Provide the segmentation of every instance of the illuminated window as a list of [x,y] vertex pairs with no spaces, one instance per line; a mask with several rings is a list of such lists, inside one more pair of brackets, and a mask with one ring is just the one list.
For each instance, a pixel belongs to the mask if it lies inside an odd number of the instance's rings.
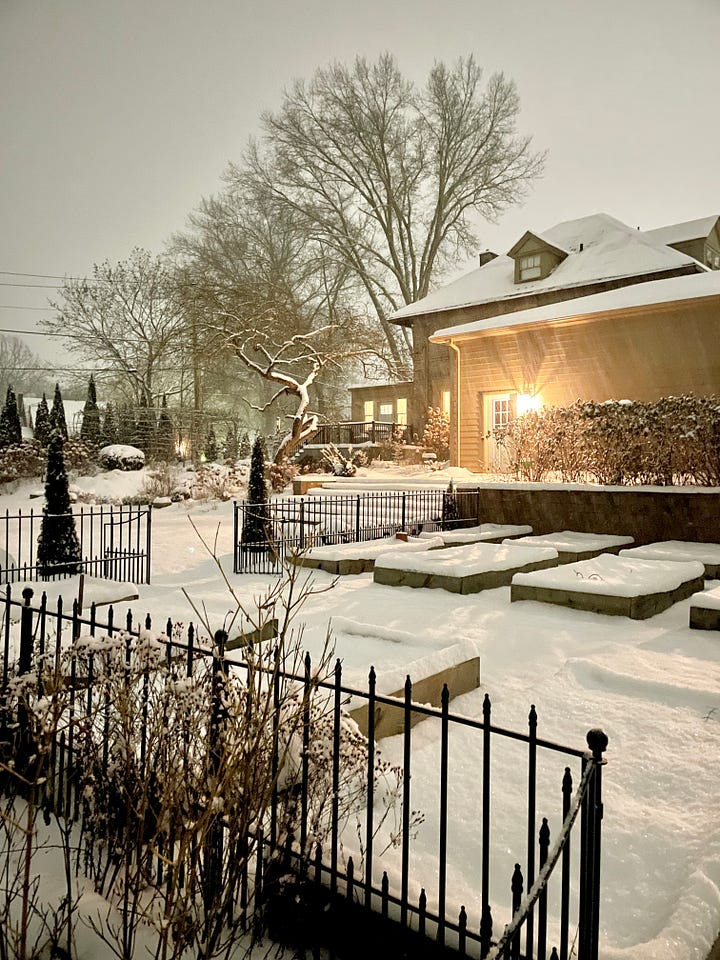
[[496,431],[507,425],[510,420],[510,400],[509,395],[492,399],[491,410],[492,430]]
[[526,256],[520,258],[520,280],[525,281],[540,278],[541,274],[541,258],[539,253],[534,255]]
[[440,407],[443,414],[449,418],[450,414],[450,390],[442,390],[440,396]]
[[370,400],[364,402],[364,422],[372,422],[374,418],[374,401]]
[[407,398],[397,398],[396,415],[396,423],[402,426],[406,426],[408,422],[407,417]]

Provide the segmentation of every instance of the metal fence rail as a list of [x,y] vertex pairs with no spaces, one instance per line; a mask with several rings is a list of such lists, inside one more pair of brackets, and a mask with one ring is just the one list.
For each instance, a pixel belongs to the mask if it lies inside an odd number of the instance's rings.
[[316,433],[302,446],[313,445],[351,445],[387,443],[397,436],[403,438],[412,436],[412,429],[406,424],[383,421],[348,421],[344,422],[320,424]]
[[[449,711],[450,690],[443,688],[440,708],[415,703],[409,676],[401,700],[377,693],[375,672],[371,667],[366,690],[343,685],[340,660],[332,677],[318,681],[308,654],[301,676],[282,672],[279,651],[269,672],[268,695],[274,704],[273,767],[276,771],[281,708],[277,698],[278,679],[287,678],[304,691],[306,705],[321,695],[332,718],[331,781],[325,787],[331,803],[331,829],[323,848],[314,840],[308,819],[310,720],[308,706],[303,724],[301,768],[290,834],[278,827],[279,791],[275,787],[268,816],[259,833],[245,839],[258,853],[241,886],[237,910],[248,911],[248,883],[258,892],[272,889],[272,877],[288,871],[301,882],[322,889],[327,897],[311,946],[328,945],[333,955],[343,958],[343,943],[353,939],[368,944],[380,928],[383,943],[396,942],[400,951],[423,957],[548,958],[548,886],[556,864],[558,912],[551,919],[558,938],[548,960],[598,960],[603,754],[608,742],[601,730],[588,732],[589,752],[538,737],[536,710],[530,707],[527,732],[510,730],[494,723],[489,695],[485,694],[481,720],[455,714]],[[56,612],[31,607],[32,589],[24,588],[22,602],[13,599],[9,586],[5,599],[3,671],[0,706],[0,741],[15,742],[22,718],[9,679],[11,621],[20,613],[19,673],[30,674],[38,668],[36,658],[51,641],[59,652],[64,637],[78,637],[83,629],[95,636],[117,632],[111,608],[108,623],[98,623],[94,606],[88,618],[63,612],[61,601]],[[449,745],[459,731],[472,732],[483,758],[478,772],[477,807],[459,812],[462,819],[479,824],[480,858],[477,865],[480,914],[472,917],[448,889],[449,798],[453,783]],[[389,870],[375,850],[377,748],[375,742],[375,716],[379,707],[402,710],[402,792],[399,865]],[[366,797],[357,812],[365,821],[360,844],[365,858],[356,875],[352,856],[341,862],[341,829],[338,816],[345,707],[350,697],[367,705]],[[439,828],[436,865],[427,877],[410,876],[414,790],[413,726],[418,719],[435,727],[439,743],[439,763],[435,775],[439,805]],[[214,692],[208,707],[208,729],[219,723],[223,685],[231,672],[242,678],[249,667],[242,659],[224,655],[225,634],[218,630],[212,643],[198,644],[192,625],[184,643],[173,637],[173,623],[167,622],[166,660],[177,675],[191,677],[200,661],[211,662]],[[80,802],[72,723],[67,725],[54,747],[54,774],[48,781],[49,801],[69,816],[78,816]],[[513,801],[527,841],[508,858],[507,883],[498,887],[496,870],[490,874],[494,808]],[[524,756],[526,796],[496,796],[491,773],[512,743]],[[550,809],[538,810],[539,773],[551,755],[567,763]],[[76,723],[96,710],[92,658],[76,695],[71,688],[70,714]],[[124,621],[128,665],[140,628],[129,611]],[[493,930],[493,912],[504,904],[512,909],[513,920],[500,935]],[[580,821],[579,856],[570,858],[570,845],[577,816]],[[170,855],[166,848],[164,857],[153,853],[160,883]],[[552,850],[550,822],[560,823]],[[421,887],[419,898],[410,895],[410,879],[414,888]],[[462,894],[468,903],[476,893],[469,889]],[[571,891],[577,899],[577,909],[571,910]],[[573,797],[573,765],[578,786]],[[73,659],[70,676],[77,676]]]
[[[151,573],[151,529],[152,507],[143,505],[100,505],[87,507],[82,506],[72,511],[80,546],[80,564],[83,573],[103,579],[149,584]],[[6,510],[0,516],[0,581],[13,583],[39,578],[37,558],[37,543],[42,523],[42,511],[36,512],[32,509],[24,512],[19,508],[16,514]]]
[[310,496],[271,500],[262,503],[234,502],[234,573],[278,572],[291,554],[302,552],[312,546],[359,542],[391,536],[402,529],[413,535],[421,531],[449,529],[479,522],[480,496],[478,491],[452,491],[437,489],[414,491],[389,491],[351,495]]

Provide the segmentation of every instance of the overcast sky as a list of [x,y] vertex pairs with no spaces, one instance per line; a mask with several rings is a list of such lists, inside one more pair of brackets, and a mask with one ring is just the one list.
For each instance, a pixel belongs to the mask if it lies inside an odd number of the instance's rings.
[[[520,125],[548,155],[546,172],[523,205],[483,228],[480,246],[504,253],[527,228],[542,230],[559,221],[603,211],[644,229],[720,212],[719,0],[493,0],[182,0],[0,0],[0,283],[54,283],[10,276],[8,272],[78,276],[90,273],[94,261],[123,259],[136,244],[158,253],[202,197],[217,191],[226,162],[239,158],[263,110],[278,107],[283,87],[330,61],[393,52],[405,74],[421,82],[435,59],[449,61],[472,52],[489,74],[500,69],[516,80],[522,107]],[[1,286],[0,328],[31,329],[41,312],[8,309],[7,305],[42,306],[51,290]],[[40,337],[27,341],[41,350]]]

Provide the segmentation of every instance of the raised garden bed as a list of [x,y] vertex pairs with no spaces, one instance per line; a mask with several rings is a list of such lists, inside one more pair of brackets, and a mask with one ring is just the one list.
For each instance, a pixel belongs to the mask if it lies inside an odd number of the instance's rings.
[[565,530],[561,532],[516,538],[511,541],[514,545],[540,547],[551,547],[557,551],[559,563],[564,564],[591,559],[605,553],[618,554],[621,548],[633,543],[633,537],[579,532]]
[[532,533],[532,526],[522,525],[485,523],[481,525],[445,531],[425,532],[419,536],[426,538],[437,537],[443,539],[442,547],[459,546],[482,542],[497,544]]
[[620,556],[673,561],[698,561],[704,564],[706,579],[720,579],[720,544],[683,541],[662,541],[636,547],[621,551]]
[[720,630],[720,586],[711,590],[694,594],[691,599],[689,619],[689,626],[694,629],[715,630]]
[[373,571],[378,558],[390,553],[399,552],[405,554],[409,552],[424,552],[444,545],[439,537],[408,538],[404,540],[394,537],[355,543],[344,543],[333,545],[314,547],[291,558],[296,565],[322,570],[333,575],[350,575]]
[[436,588],[460,594],[468,594],[509,585],[514,574],[523,571],[539,570],[557,565],[557,551],[547,548],[517,547],[505,544],[478,543],[444,550],[433,550],[428,553],[386,556],[375,562],[374,581],[384,585]]
[[701,590],[704,582],[704,569],[701,563],[694,561],[686,562],[634,559],[605,554],[595,558],[561,566],[554,570],[534,573],[520,573],[513,577],[511,588],[511,601],[534,600],[586,611],[628,617],[632,619],[646,619]]

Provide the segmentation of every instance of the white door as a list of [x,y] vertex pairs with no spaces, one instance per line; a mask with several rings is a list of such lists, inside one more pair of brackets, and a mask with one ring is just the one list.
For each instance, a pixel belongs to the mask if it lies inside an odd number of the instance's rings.
[[485,453],[486,467],[488,471],[502,473],[507,472],[509,465],[509,460],[506,451],[497,444],[494,435],[495,431],[508,424],[514,415],[511,393],[484,394]]

